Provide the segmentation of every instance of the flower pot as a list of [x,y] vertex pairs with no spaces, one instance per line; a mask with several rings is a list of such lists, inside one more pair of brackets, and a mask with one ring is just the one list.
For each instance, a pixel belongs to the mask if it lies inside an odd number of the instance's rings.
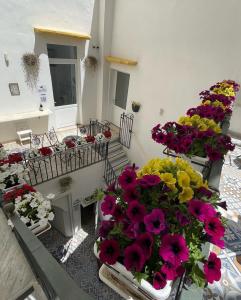
[[139,112],[140,108],[140,105],[132,104],[132,111],[135,112]]
[[48,223],[45,225],[41,225],[40,226],[39,221],[38,221],[33,224],[29,226],[26,226],[36,235],[37,235],[44,231],[45,231],[46,228],[49,227],[50,224]]
[[[137,286],[140,291],[143,290],[144,293],[154,300],[164,300],[168,298],[171,292],[172,285],[172,281],[167,281],[167,282],[166,286],[162,289],[158,290],[153,287],[149,282],[143,279],[142,279],[140,283],[135,279],[132,273],[125,268],[125,266],[118,262],[114,263],[116,264],[110,266],[110,269],[113,269],[118,273],[124,278],[125,282],[129,282],[129,286],[133,285]],[[95,255],[99,260],[99,255],[97,251],[97,246],[95,242],[94,247],[94,251]]]

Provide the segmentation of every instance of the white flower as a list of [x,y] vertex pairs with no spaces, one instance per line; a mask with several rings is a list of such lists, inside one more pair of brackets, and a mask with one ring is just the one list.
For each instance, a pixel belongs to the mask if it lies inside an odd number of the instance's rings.
[[55,194],[51,193],[47,195],[46,198],[50,200],[54,199],[55,198]]
[[100,133],[98,133],[95,137],[96,141],[98,142],[102,142],[106,139],[105,138],[104,134]]
[[54,219],[54,213],[52,212],[51,211],[48,215],[48,220],[51,221]]
[[34,208],[37,207],[38,207],[38,203],[34,200],[33,199],[30,203],[30,207]]
[[42,210],[38,211],[37,217],[40,219],[44,218],[46,215],[46,211],[45,210]]
[[42,205],[43,207],[48,210],[51,209],[51,205],[50,201],[46,200],[42,203]]
[[15,198],[15,204],[19,203],[22,199],[21,196],[19,196]]
[[22,216],[19,218],[23,221],[22,222],[26,223],[25,224],[29,222],[31,220],[27,217]]
[[0,190],[1,190],[5,189],[6,185],[4,183],[0,183]]
[[48,219],[44,218],[43,218],[39,220],[39,224],[42,226],[46,226],[48,222]]
[[22,212],[25,212],[26,210],[25,206],[24,208],[23,206],[21,209]]

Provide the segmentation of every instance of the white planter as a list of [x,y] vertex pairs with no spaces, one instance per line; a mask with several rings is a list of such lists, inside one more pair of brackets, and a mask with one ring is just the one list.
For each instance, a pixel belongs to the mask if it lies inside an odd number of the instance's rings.
[[[171,292],[172,282],[174,281],[167,281],[166,285],[163,289],[157,290],[147,281],[143,279],[142,279],[140,283],[134,278],[133,274],[126,269],[123,265],[118,262],[114,263],[116,264],[109,266],[112,268],[122,275],[125,280],[125,281],[128,285],[128,279],[130,283],[129,282],[130,288],[133,284],[136,286],[141,290],[142,290],[147,294],[154,300],[166,300],[169,296]],[[96,257],[99,259],[99,255],[97,251],[97,246],[95,242],[94,248],[94,252]]]
[[49,225],[49,223],[48,223],[45,225],[44,226],[39,224],[39,221],[37,221],[37,222],[30,226],[27,227],[36,235],[38,235],[44,231],[45,231],[45,230]]

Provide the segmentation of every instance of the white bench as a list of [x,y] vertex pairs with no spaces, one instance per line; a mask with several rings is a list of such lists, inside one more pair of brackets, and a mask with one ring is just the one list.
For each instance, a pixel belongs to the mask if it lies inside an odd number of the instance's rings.
[[22,142],[24,142],[29,141],[30,143],[32,131],[33,130],[29,129],[27,130],[17,131],[17,134],[21,145],[23,145]]

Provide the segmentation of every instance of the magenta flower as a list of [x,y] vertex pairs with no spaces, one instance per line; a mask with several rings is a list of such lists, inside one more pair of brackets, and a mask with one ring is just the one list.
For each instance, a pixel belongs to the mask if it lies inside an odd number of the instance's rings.
[[149,259],[152,253],[152,249],[154,240],[151,234],[147,232],[148,233],[144,233],[140,235],[139,235],[136,241],[136,242],[141,248],[145,255],[146,259]]
[[161,268],[161,272],[165,274],[166,275],[166,279],[169,280],[174,280],[176,279],[178,275],[177,274],[177,270],[176,272],[177,267],[176,265],[170,262],[166,261],[166,263],[165,261]]
[[145,175],[142,177],[142,181],[143,179],[146,183],[147,187],[151,187],[159,184],[160,182],[160,177],[156,175]]
[[215,216],[216,215],[216,211],[215,210],[211,204],[205,203],[202,201],[197,199],[193,199],[189,201],[188,212],[191,214],[195,217],[200,221],[203,222],[208,219]]
[[209,241],[213,244],[217,246],[222,249],[226,248],[225,247],[225,241],[222,239],[214,237],[209,237]]
[[127,270],[131,271],[140,272],[141,272],[145,263],[145,257],[143,252],[140,246],[136,244],[133,244],[129,246],[124,250],[124,264]]
[[187,216],[184,215],[181,211],[177,211],[176,214],[176,218],[178,222],[179,222],[181,226],[184,226],[190,223],[190,221],[187,217]]
[[200,187],[198,190],[198,194],[199,193],[204,196],[208,198],[209,198],[214,194],[212,192],[204,187]]
[[136,179],[136,173],[132,168],[128,168],[124,170],[120,176],[119,175],[118,181],[122,189],[123,188],[125,190],[129,188],[133,188],[136,184],[137,180]]
[[166,279],[166,275],[164,273],[160,272],[156,272],[153,277],[153,287],[158,290],[161,289],[162,289],[166,286],[167,282]]
[[144,217],[144,222],[146,226],[147,231],[156,234],[158,234],[165,229],[165,217],[163,211],[160,209],[156,208],[152,210],[152,212]]
[[215,281],[219,281],[221,277],[221,261],[214,252],[210,252],[209,258],[208,259],[204,264],[204,273],[206,278],[209,283],[213,283]]
[[140,195],[136,189],[134,188],[130,188],[126,190],[125,191],[123,197],[126,202],[128,203],[134,200],[139,200]]
[[122,209],[120,205],[116,204],[115,206],[112,214],[115,220],[117,221],[121,221],[124,217],[124,215]]
[[104,199],[104,200],[101,205],[101,209],[103,213],[103,215],[109,215],[113,214],[115,208],[116,198],[110,195],[106,195]]
[[109,233],[113,228],[114,227],[114,223],[113,221],[109,221],[103,220],[101,223],[99,230],[99,236],[103,238],[106,238]]
[[205,227],[204,225],[205,230],[208,235],[217,239],[219,239],[224,236],[225,229],[221,222],[219,218],[215,217],[213,217],[211,218],[206,220],[205,223]]
[[100,245],[100,253],[99,255],[101,262],[110,264],[111,265],[115,264],[120,254],[120,248],[118,243],[116,240],[110,239],[112,240],[104,240]]
[[186,242],[182,235],[176,234],[170,235],[172,234],[168,234],[163,237],[159,251],[159,255],[163,258],[163,260],[174,264],[175,265],[179,265],[183,262],[187,261],[189,258],[189,250],[186,244]]
[[142,221],[145,214],[146,214],[146,210],[144,205],[140,204],[139,202],[134,200],[130,202],[126,211],[126,213],[129,218],[133,223],[140,222]]

